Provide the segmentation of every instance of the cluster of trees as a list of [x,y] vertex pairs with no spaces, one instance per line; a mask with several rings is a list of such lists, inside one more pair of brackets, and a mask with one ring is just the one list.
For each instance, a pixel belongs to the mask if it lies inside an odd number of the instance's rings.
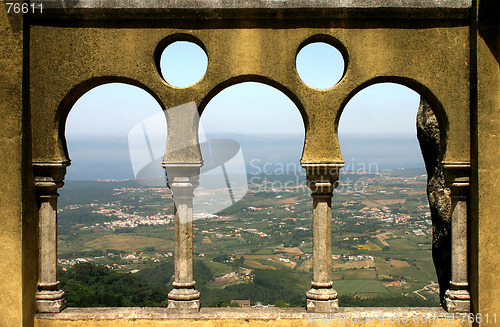
[[220,254],[215,256],[212,260],[215,262],[224,263],[224,264],[228,264],[235,270],[244,265],[245,260],[244,256],[241,256],[232,260],[230,255],[223,253]]
[[[61,288],[66,292],[65,296],[68,306],[79,307],[112,307],[135,306],[163,307],[167,306],[167,295],[172,288],[171,284],[174,272],[174,262],[166,262],[151,268],[143,269],[135,274],[120,272],[87,262],[77,264],[66,271],[58,270],[58,276]],[[212,273],[208,267],[201,261],[195,261],[195,279],[198,285],[202,288],[213,278]]]
[[96,223],[102,223],[109,220],[109,217],[99,214],[90,212],[95,209],[90,207],[83,208],[79,208],[78,210],[64,210],[58,213],[58,235],[64,235],[68,237],[72,236],[72,227],[78,224],[81,225],[92,225]]
[[[59,270],[59,280],[62,288],[66,293],[65,297],[69,307],[97,307],[146,306],[155,307],[167,305],[167,295],[170,290],[174,272],[174,262],[165,262],[154,267],[144,269],[135,274],[119,272],[91,263],[80,263],[65,271]],[[231,285],[224,288],[212,288],[207,285],[213,278],[211,270],[201,261],[196,260],[194,269],[197,287],[202,293],[202,306],[227,307],[233,299],[249,299],[253,305],[257,302],[279,306],[303,306],[305,303],[303,291],[297,289],[296,285],[297,281],[290,275],[278,270],[265,270],[255,269],[253,282]]]
[[216,288],[207,288],[205,284],[197,288],[203,293],[202,301],[202,305],[207,306],[228,306],[231,299],[242,299],[249,300],[253,306],[257,301],[263,304],[273,304],[277,306],[305,306],[305,292],[297,287],[298,280],[290,273],[288,273],[283,270],[255,269],[254,274],[253,281],[249,283],[244,283],[226,286],[224,289]]
[[151,286],[145,278],[134,274],[117,272],[102,266],[95,265],[91,263],[80,263],[75,265],[67,271],[59,271],[59,279],[61,284],[61,288],[66,292],[65,296],[68,306],[81,307],[96,307],[107,306],[111,307],[134,306],[166,306],[166,295],[169,289],[165,286]]

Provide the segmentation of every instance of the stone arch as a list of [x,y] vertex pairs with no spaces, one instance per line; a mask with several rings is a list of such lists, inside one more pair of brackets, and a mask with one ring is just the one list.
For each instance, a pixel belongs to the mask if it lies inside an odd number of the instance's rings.
[[285,86],[276,81],[264,76],[258,75],[243,75],[241,76],[233,77],[219,84],[210,90],[200,103],[198,109],[201,117],[205,108],[212,99],[218,94],[225,89],[237,84],[248,82],[255,82],[264,84],[272,87],[278,90],[288,97],[295,105],[299,111],[301,115],[304,125],[305,132],[307,132],[309,124],[307,114],[302,103],[298,97],[289,89]]
[[373,85],[383,83],[393,83],[405,86],[413,90],[421,96],[421,107],[423,101],[427,104],[426,106],[432,113],[435,116],[439,130],[440,137],[439,144],[440,149],[439,154],[439,160],[442,160],[446,151],[447,144],[448,117],[441,103],[433,93],[432,91],[414,79],[395,76],[379,76],[362,83],[352,90],[343,101],[335,119],[335,133],[338,134],[338,127],[343,110],[352,98],[361,91]]
[[137,87],[145,91],[153,97],[164,111],[165,107],[159,97],[148,87],[144,84],[136,80],[127,77],[109,76],[104,76],[102,77],[98,77],[87,80],[73,87],[66,95],[59,104],[56,113],[54,121],[58,134],[58,147],[60,156],[62,156],[61,160],[70,160],[65,134],[65,127],[67,118],[75,103],[86,93],[99,86],[114,83],[121,83]]
[[448,128],[448,118],[442,105],[429,89],[412,79],[396,77],[379,77],[368,81],[355,88],[343,102],[336,119],[337,134],[341,115],[345,107],[353,97],[361,91],[373,85],[383,83],[393,83],[406,86],[420,95],[420,101],[416,119],[417,137],[427,173],[427,196],[430,208],[433,228],[432,255],[440,289],[440,302],[445,307],[445,293],[450,287],[450,282],[452,278],[452,253],[451,224],[452,206],[450,191],[445,183],[445,172],[442,162],[446,149],[446,135]]

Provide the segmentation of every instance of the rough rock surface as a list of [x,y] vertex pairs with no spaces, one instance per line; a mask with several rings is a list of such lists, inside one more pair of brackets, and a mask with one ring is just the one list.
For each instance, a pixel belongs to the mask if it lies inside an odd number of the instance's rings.
[[444,295],[449,286],[451,278],[451,200],[449,195],[449,191],[444,184],[444,173],[443,168],[439,165],[440,143],[440,133],[437,119],[429,104],[422,97],[417,116],[417,135],[428,175],[427,188],[427,194],[432,218],[433,230],[433,236],[432,253],[435,266],[440,287],[440,295],[441,301],[443,304]]

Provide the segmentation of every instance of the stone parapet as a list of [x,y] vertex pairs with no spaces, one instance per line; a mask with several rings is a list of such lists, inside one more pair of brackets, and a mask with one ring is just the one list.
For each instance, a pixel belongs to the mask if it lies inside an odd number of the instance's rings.
[[44,9],[42,13],[35,11],[34,17],[39,21],[60,20],[69,20],[77,18],[81,20],[105,20],[128,19],[136,20],[143,19],[205,19],[215,20],[226,19],[273,19],[278,16],[282,19],[303,19],[310,20],[312,15],[318,19],[361,19],[365,18],[420,19],[469,19],[473,0],[435,0],[431,1],[411,0],[353,0],[335,1],[321,0],[317,1],[303,0],[280,1],[270,0],[247,0],[243,1],[233,0],[226,1],[190,0],[163,1],[159,0],[148,1],[120,0],[91,0],[87,1],[71,0],[42,0]]

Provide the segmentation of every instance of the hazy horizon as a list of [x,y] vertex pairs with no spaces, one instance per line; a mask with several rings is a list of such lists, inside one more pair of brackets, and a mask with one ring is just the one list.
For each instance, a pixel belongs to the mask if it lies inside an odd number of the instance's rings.
[[[72,163],[67,169],[66,180],[133,179],[134,175],[131,163],[127,137],[123,135],[102,137],[98,136],[75,137],[71,138],[70,158]],[[412,135],[382,135],[343,135],[340,139],[341,152],[346,163],[346,168],[358,165],[373,163],[377,165],[379,169],[418,168],[424,168],[424,166],[416,136]],[[230,133],[222,133],[220,134],[208,134],[206,139],[227,139],[235,141],[240,144],[246,167],[248,172],[255,171],[255,166],[262,166],[267,163],[271,164],[282,163],[294,163],[300,169],[299,164],[303,147],[303,135],[246,135]]]

